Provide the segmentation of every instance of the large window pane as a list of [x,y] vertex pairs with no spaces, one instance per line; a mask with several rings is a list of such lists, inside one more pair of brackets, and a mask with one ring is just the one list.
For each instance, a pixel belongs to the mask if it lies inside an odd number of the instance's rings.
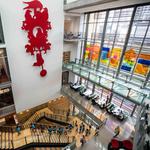
[[109,12],[109,14],[106,29],[105,37],[104,42],[104,46],[102,50],[101,57],[100,61],[102,65],[106,65],[108,68],[113,67],[113,68],[117,68],[119,64],[120,58],[126,37],[128,31],[129,25],[131,18],[133,10],[133,8],[125,8],[127,9],[123,9],[113,10]]
[[89,17],[89,22],[87,22],[88,28],[87,35],[86,48],[85,46],[84,58],[85,62],[90,65],[96,66],[97,63],[100,50],[101,40],[103,32],[104,23],[106,12],[100,12],[98,13],[91,13]]
[[150,62],[150,31],[149,26],[150,18],[148,14],[148,13],[150,10],[150,6],[141,6],[139,7],[138,7],[134,18],[132,27],[130,35],[128,42],[127,48],[124,57],[123,62],[121,68],[121,70],[128,72],[132,75],[133,74],[142,76],[146,76],[149,70]]

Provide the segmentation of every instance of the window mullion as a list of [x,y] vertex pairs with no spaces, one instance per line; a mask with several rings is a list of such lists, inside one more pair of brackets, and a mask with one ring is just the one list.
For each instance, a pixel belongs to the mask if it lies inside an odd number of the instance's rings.
[[[93,39],[91,36],[91,41],[90,46],[92,42],[94,46],[95,42],[96,34],[97,29],[98,19],[99,14],[97,12],[96,16],[97,14],[96,20],[97,21],[93,23],[93,27],[92,32],[93,35],[94,32],[94,36],[92,35],[93,37]],[[91,66],[93,62],[92,61],[92,60],[93,51],[91,52],[92,54],[90,54],[90,57],[89,61],[90,61],[89,65]],[[94,30],[95,27],[95,31]],[[94,25],[95,23],[95,26]]]
[[[114,38],[112,46],[111,51],[109,62],[107,66],[107,70],[106,68],[107,71],[105,72],[108,72],[110,63],[111,56],[113,51],[114,45],[116,38],[118,30],[119,22],[120,17],[121,15],[121,11],[123,10],[120,10],[118,19],[117,24],[117,26],[115,32]],[[113,20],[112,23],[113,25]]]
[[123,61],[123,57],[126,50],[130,35],[133,23],[135,14],[136,12],[137,7],[134,7],[134,8],[130,22],[128,30],[124,44],[124,45],[120,59],[120,62],[116,73],[116,77],[118,77],[121,67]]
[[89,18],[90,14],[88,12],[86,20],[86,24],[85,29],[86,27],[85,34],[84,45],[83,52],[84,50],[82,58],[82,63],[84,63],[85,49],[86,49],[87,41],[88,30],[89,22]]
[[150,69],[145,80],[143,85],[143,89],[146,85],[148,80],[149,80],[150,76]]
[[100,61],[102,50],[104,43],[104,39],[106,31],[106,27],[109,14],[109,11],[106,11],[105,19],[104,23],[102,36],[101,41],[100,51],[99,52],[97,65],[96,70],[98,70],[99,69]]

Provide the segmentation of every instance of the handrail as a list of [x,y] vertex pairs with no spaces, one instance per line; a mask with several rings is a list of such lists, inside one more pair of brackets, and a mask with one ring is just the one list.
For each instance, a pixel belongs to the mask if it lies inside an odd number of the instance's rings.
[[[73,136],[69,136],[66,134],[60,134],[56,133],[52,131],[52,134],[48,133],[48,125],[43,128],[40,126],[42,124],[37,124],[39,123],[35,124],[36,125],[40,125],[38,126],[42,128],[40,128],[36,127],[36,129],[30,130],[31,134],[32,135],[25,136],[22,138],[21,138],[18,136],[16,140],[9,138],[3,138],[3,139],[1,138],[2,141],[0,141],[1,142],[2,142],[0,145],[0,149],[6,149],[6,145],[9,145],[9,147],[14,148],[18,148],[31,143],[69,143],[73,141],[74,139],[74,137]],[[63,133],[70,131],[66,128],[64,128]],[[60,127],[56,127],[55,125],[56,132],[57,132]],[[4,134],[5,136],[7,135],[5,134]],[[8,125],[7,127],[9,127]],[[11,134],[13,134],[12,132]],[[4,144],[5,142],[5,146]],[[2,144],[3,143],[3,146]]]
[[[55,115],[53,114],[48,114],[44,112],[43,111],[40,115],[35,113],[35,117],[36,116],[34,121],[23,124],[20,124],[20,126],[23,130],[24,129],[30,128],[31,124],[32,123],[36,122],[38,120],[42,117],[46,117],[50,119],[55,119],[57,121],[62,121],[66,122],[66,116]],[[16,131],[16,127],[18,126],[0,126],[0,131],[5,131],[5,130],[9,131],[11,129],[14,133]],[[37,122],[36,124],[38,124]]]
[[[23,138],[19,138],[15,140],[11,141],[13,146],[14,149],[15,147],[15,149],[23,146],[28,144],[35,143],[33,144],[38,143],[38,144],[43,143],[49,143],[49,144],[53,143],[57,144],[56,143],[60,144],[61,143],[69,143],[73,141],[74,139],[74,137],[70,137],[66,135],[62,134],[64,135],[59,135],[54,133],[50,134],[43,132],[44,133],[37,132],[37,133],[35,132],[28,136],[24,136]],[[52,137],[53,135],[53,139]],[[6,142],[8,142],[7,140]]]

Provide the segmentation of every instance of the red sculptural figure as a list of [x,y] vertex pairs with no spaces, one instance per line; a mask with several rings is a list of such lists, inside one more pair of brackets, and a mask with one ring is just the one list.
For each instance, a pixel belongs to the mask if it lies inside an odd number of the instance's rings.
[[44,62],[42,55],[47,53],[47,50],[50,50],[51,46],[51,44],[48,40],[48,30],[52,29],[51,28],[51,25],[49,21],[48,20],[49,16],[48,15],[48,9],[43,7],[42,3],[38,0],[33,0],[29,2],[23,2],[28,5],[24,8],[25,12],[25,21],[23,21],[22,30],[23,30],[27,31],[28,35],[28,42],[25,46],[26,50],[26,52],[31,54],[32,55],[36,55],[36,62],[33,63],[33,66],[37,66],[42,68],[41,72],[40,73],[40,74],[43,78],[47,73],[43,66]]

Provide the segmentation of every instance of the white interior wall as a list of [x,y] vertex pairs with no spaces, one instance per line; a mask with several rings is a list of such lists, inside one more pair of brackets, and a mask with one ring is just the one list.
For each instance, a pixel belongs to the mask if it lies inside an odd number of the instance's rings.
[[[79,31],[82,35],[83,31],[83,25],[84,19],[84,15],[83,13],[80,17],[79,27]],[[81,47],[82,41],[80,41],[79,43],[78,41],[77,53],[76,58],[80,59]],[[83,44],[82,46],[84,46]],[[81,53],[81,55],[82,55],[82,54]]]
[[[41,0],[44,6],[48,8],[49,14],[49,19],[52,23],[52,30],[50,30],[48,36],[48,40],[51,42],[52,46],[51,50],[44,56],[45,62],[44,66],[48,72],[47,76],[43,78],[39,75],[41,68],[32,66],[36,58],[26,53],[24,47],[27,42],[27,34],[21,30],[22,22],[24,19],[24,10],[25,4],[23,4],[23,0],[0,0],[0,10],[2,21],[7,52],[8,59],[12,82],[12,87],[15,105],[16,107],[16,111],[19,112],[33,107],[48,101],[49,100],[56,97],[60,94],[61,82],[62,63],[63,41],[63,32],[64,28],[63,24],[64,20],[63,11],[63,0],[57,0],[53,1],[49,0]],[[25,1],[31,1],[27,0]]]
[[[71,16],[65,16],[65,20],[70,20],[71,22],[70,28],[69,26],[68,29],[67,33],[71,32],[74,33],[78,33],[79,31],[80,21],[80,17],[78,16],[79,17]],[[64,51],[70,51],[71,53],[70,60],[73,61],[74,61],[77,56],[78,42],[64,42]]]
[[74,61],[76,57],[77,53],[77,47],[78,43],[76,42],[64,42],[64,52],[69,51],[71,52],[70,57],[70,61]]

